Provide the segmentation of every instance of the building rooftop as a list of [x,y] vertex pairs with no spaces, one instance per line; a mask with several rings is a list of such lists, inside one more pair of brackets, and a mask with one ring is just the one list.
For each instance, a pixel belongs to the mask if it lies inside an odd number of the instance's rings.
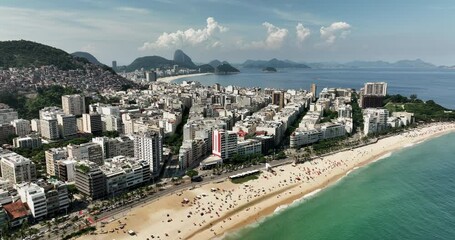
[[3,207],[12,220],[25,217],[28,215],[28,211],[26,208],[24,202],[23,204],[21,200],[8,204],[4,205]]

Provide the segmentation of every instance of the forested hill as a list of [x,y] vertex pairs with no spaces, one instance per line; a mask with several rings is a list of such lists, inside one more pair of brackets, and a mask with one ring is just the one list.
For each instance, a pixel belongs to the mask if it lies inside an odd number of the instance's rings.
[[88,61],[82,58],[74,57],[62,50],[53,47],[30,41],[22,40],[16,41],[0,41],[0,68],[6,69],[13,67],[17,68],[26,67],[37,67],[53,65],[62,70],[81,69]]

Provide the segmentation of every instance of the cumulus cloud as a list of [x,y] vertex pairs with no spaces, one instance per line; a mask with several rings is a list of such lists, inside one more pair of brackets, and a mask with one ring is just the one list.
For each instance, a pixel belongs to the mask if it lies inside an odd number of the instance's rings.
[[303,43],[310,35],[310,31],[309,29],[304,27],[302,23],[298,23],[296,27],[296,30],[297,40],[299,44]]
[[350,33],[351,25],[345,22],[335,22],[330,25],[331,26],[325,27],[321,27],[320,32],[321,38],[328,44],[333,44],[337,38],[344,38]]
[[145,42],[142,47],[138,48],[141,50],[153,49],[162,48],[170,48],[186,46],[188,45],[193,46],[205,44],[212,47],[218,47],[222,45],[220,41],[216,39],[215,34],[222,33],[227,31],[229,29],[219,24],[213,17],[209,17],[206,21],[207,23],[206,27],[202,29],[196,29],[190,28],[184,31],[180,30],[175,32],[167,33],[165,32],[158,37],[158,39],[153,42]]
[[[288,35],[288,30],[284,28],[280,28],[270,23],[266,22],[265,21],[262,25],[267,29],[267,36],[265,40],[261,41],[254,41],[250,43],[252,44],[247,44],[242,47],[246,48],[257,48],[272,49],[276,49],[280,48]],[[242,42],[239,43],[242,44]]]

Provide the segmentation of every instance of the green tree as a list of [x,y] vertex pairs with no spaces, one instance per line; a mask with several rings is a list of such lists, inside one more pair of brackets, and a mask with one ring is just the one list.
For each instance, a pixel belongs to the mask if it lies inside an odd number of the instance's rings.
[[191,169],[192,170],[188,170],[186,173],[186,175],[190,176],[188,177],[193,177],[198,175],[199,174],[197,170]]

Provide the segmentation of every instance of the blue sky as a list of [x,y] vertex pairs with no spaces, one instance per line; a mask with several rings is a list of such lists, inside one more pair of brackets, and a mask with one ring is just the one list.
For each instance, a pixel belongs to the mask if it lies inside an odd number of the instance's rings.
[[207,62],[214,59],[227,60],[231,62],[242,62],[247,59],[269,59],[274,57],[304,62],[331,61],[345,62],[355,60],[382,60],[391,61],[420,58],[436,64],[455,65],[455,2],[448,0],[429,1],[419,0],[370,0],[292,1],[248,0],[187,0],[177,1],[167,0],[137,1],[65,0],[15,1],[0,0],[0,40],[26,39],[54,46],[69,52],[80,51],[89,51],[101,61],[108,64],[113,60],[117,60],[119,64],[128,64],[137,57],[157,54],[171,59],[175,49],[181,48],[197,62]]

